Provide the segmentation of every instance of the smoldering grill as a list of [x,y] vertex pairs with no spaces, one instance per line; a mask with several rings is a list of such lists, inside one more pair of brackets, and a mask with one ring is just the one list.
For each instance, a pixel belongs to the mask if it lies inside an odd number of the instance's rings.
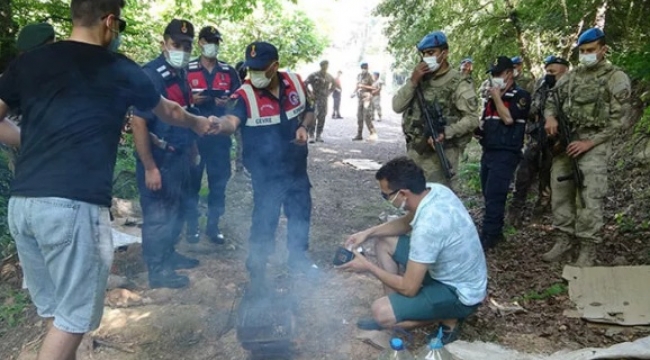
[[253,359],[267,359],[279,356],[283,359],[290,358],[292,350],[292,342],[295,329],[294,312],[296,308],[296,298],[290,293],[289,286],[277,282],[266,286],[264,291],[250,287],[246,290],[237,310],[237,337],[243,348],[250,351]]

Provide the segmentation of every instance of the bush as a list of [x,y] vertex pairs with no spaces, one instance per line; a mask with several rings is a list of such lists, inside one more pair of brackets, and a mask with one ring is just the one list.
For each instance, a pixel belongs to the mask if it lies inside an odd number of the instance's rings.
[[0,152],[0,260],[4,259],[14,254],[15,254],[15,244],[9,232],[7,221],[7,209],[10,192],[10,187],[13,175],[9,167],[10,158],[9,151],[3,148]]

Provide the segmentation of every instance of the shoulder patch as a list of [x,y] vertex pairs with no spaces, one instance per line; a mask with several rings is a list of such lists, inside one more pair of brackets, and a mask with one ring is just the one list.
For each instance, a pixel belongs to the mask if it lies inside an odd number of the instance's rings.
[[629,99],[631,95],[631,84],[629,78],[623,71],[617,70],[612,75],[609,80],[609,88],[611,93],[616,99],[620,101],[624,101]]
[[517,103],[517,107],[520,109],[525,109],[528,104],[528,101],[526,97],[525,96],[521,96],[523,97],[520,97]]

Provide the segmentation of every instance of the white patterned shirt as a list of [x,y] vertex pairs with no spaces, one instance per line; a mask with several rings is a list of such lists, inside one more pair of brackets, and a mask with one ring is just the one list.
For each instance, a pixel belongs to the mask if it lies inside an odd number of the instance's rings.
[[419,263],[428,264],[430,277],[442,283],[454,287],[460,302],[468,306],[472,306],[481,303],[487,295],[487,270],[485,257],[475,225],[463,203],[450,189],[440,184],[428,183],[429,192],[419,204],[411,224],[411,228],[409,260]]

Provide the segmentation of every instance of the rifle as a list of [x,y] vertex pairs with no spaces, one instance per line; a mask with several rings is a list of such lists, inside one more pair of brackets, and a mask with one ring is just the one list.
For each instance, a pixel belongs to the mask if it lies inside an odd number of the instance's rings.
[[537,120],[534,126],[530,129],[529,134],[532,136],[534,136],[540,148],[538,159],[538,165],[541,170],[544,154],[543,150],[546,145],[547,140],[547,136],[544,127],[545,127],[544,108],[548,95],[549,88],[547,83],[543,83],[540,87],[538,91],[540,92],[540,101],[538,109],[536,114]]
[[455,176],[451,165],[445,154],[443,144],[436,141],[440,134],[444,134],[444,127],[446,124],[442,111],[437,101],[433,101],[431,105],[427,106],[420,85],[416,89],[416,93],[418,104],[421,110],[421,116],[423,116],[426,124],[425,134],[425,141],[428,141],[428,136],[432,137],[435,151],[443,168],[445,176],[448,180]]
[[[561,145],[566,149],[573,140],[567,117],[562,110],[562,108],[557,91],[552,92],[556,102],[557,115],[556,117],[559,125],[560,141]],[[584,208],[585,204],[584,198],[581,190],[584,189],[584,176],[578,165],[577,158],[570,158],[572,171],[573,173],[557,177],[557,182],[562,182],[570,180],[573,180],[576,188],[579,201],[581,207]]]

